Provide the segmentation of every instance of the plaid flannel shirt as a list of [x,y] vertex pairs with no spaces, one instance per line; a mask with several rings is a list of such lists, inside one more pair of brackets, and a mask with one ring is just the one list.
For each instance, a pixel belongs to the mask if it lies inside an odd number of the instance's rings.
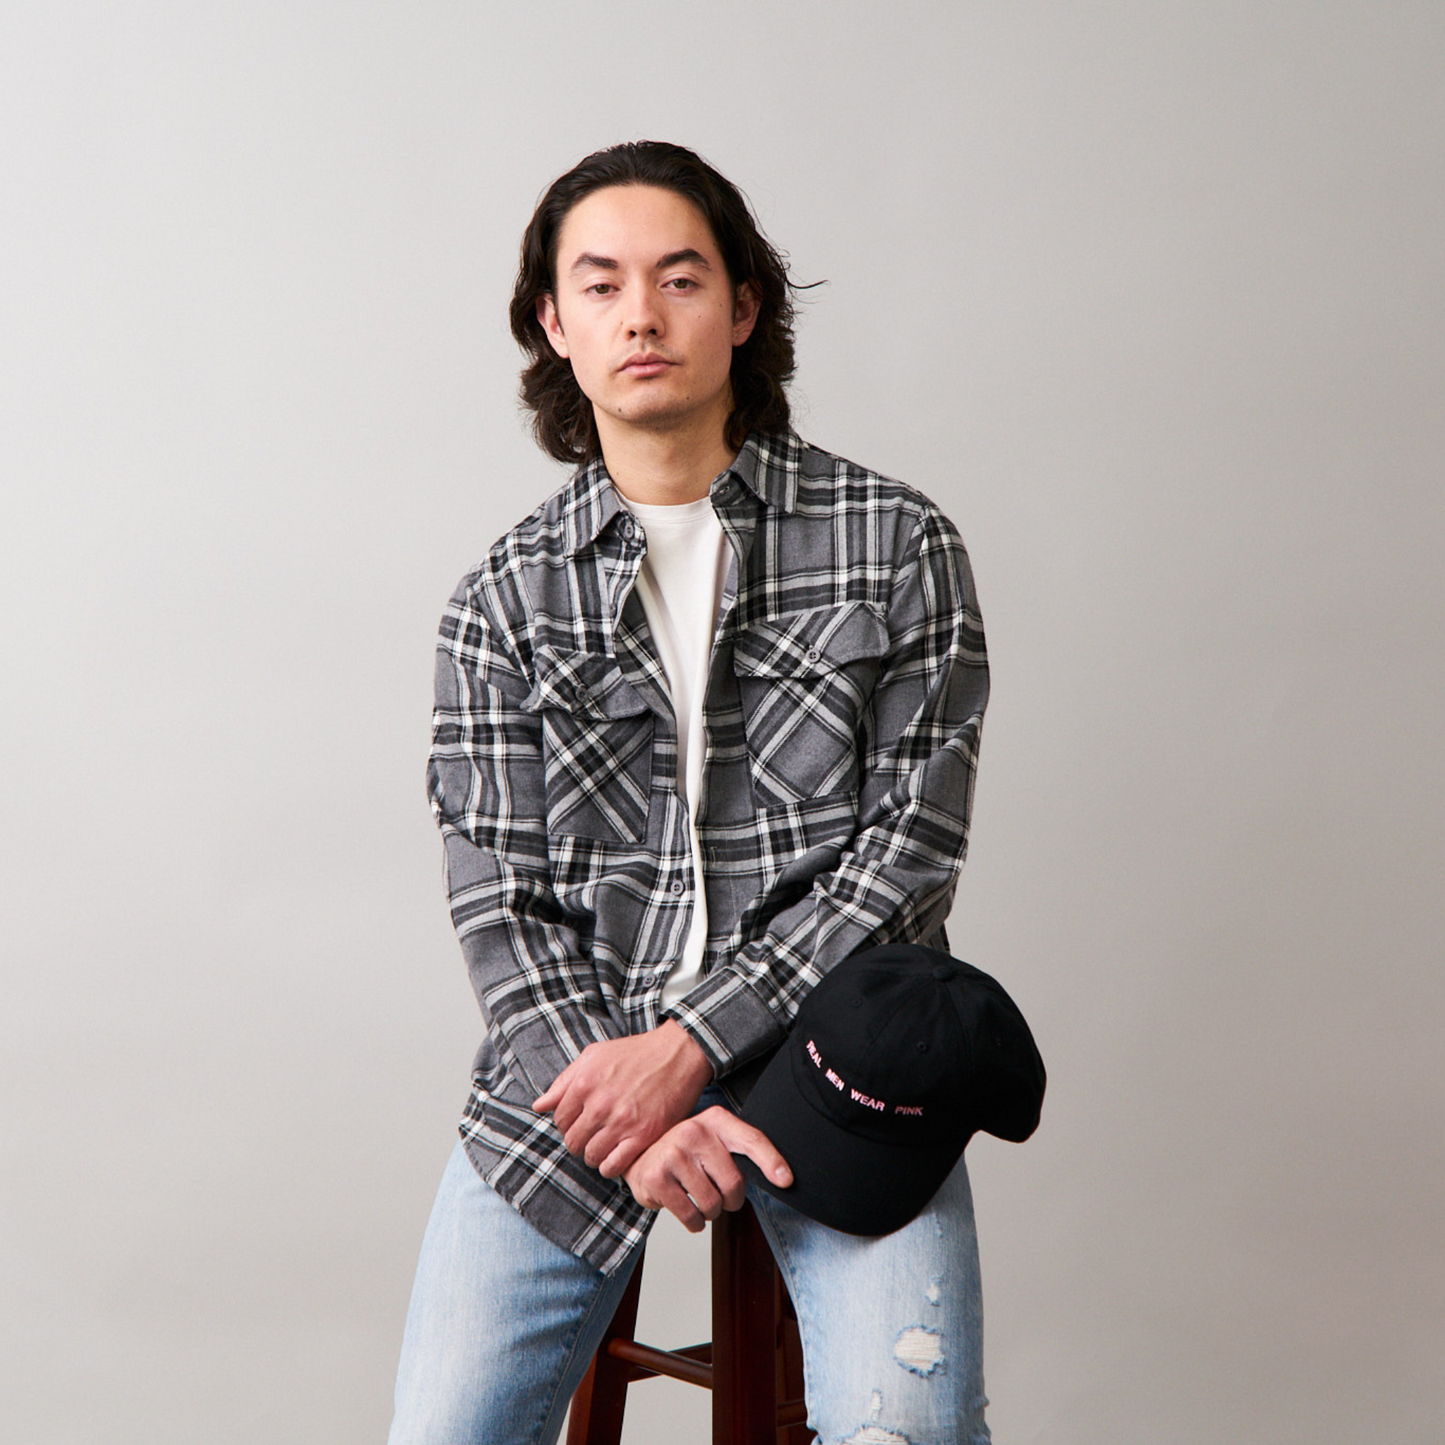
[[708,930],[701,982],[668,1010],[700,1045],[726,1088],[780,1043],[801,1000],[831,966],[858,949],[893,940],[947,945],[942,933],[964,856],[988,673],[970,565],[954,527],[925,496],[786,435],[750,436],[731,468],[712,483],[711,499],[737,558],[721,606],[705,699],[707,752],[696,818],[705,872],[694,878],[685,802],[677,787],[677,726],[661,664],[634,587],[647,540],[596,460],[498,542],[455,591],[440,626],[429,794],[443,836],[451,912],[486,1026],[461,1131],[474,1166],[543,1234],[606,1272],[617,1268],[652,1220],[625,1189],[567,1153],[551,1119],[528,1106],[587,1044],[657,1027],[662,986],[687,934],[695,888],[706,889]]

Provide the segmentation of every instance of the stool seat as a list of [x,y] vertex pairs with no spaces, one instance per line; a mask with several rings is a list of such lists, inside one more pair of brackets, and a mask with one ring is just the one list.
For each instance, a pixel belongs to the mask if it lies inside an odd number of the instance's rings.
[[765,1237],[750,1204],[740,1211],[724,1214],[712,1224],[712,1341],[678,1350],[663,1350],[638,1342],[634,1336],[644,1260],[640,1261],[572,1404],[566,1445],[620,1445],[627,1388],[631,1383],[661,1374],[712,1390],[713,1445],[807,1445],[816,1438],[806,1424],[801,1345],[795,1313]]

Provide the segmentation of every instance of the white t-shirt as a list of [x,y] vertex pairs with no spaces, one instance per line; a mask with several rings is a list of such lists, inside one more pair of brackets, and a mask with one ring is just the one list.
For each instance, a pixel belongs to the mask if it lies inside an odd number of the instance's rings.
[[707,908],[696,816],[705,750],[703,706],[718,615],[734,555],[708,496],[692,502],[672,505],[625,503],[644,528],[648,549],[635,584],[663,665],[677,721],[678,737],[678,789],[687,809],[694,882],[694,903],[688,935],[662,991],[662,1008],[682,998],[699,980],[707,930]]

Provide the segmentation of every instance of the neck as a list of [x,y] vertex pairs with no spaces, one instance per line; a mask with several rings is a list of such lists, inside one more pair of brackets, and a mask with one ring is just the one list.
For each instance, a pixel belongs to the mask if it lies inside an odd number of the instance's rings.
[[698,500],[708,495],[711,482],[733,462],[737,451],[727,446],[724,436],[725,416],[700,419],[698,424],[654,430],[620,425],[604,414],[597,417],[603,458],[611,479],[626,499],[648,505],[674,505]]

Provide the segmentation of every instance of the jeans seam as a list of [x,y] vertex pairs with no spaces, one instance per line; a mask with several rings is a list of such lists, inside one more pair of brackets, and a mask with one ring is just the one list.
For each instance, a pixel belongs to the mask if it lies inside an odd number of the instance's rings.
[[[541,1433],[551,1418],[561,1395],[563,1383],[567,1377],[574,1361],[577,1344],[584,1335],[608,1289],[612,1277],[604,1274],[600,1285],[597,1289],[585,1313],[579,1317],[566,1344],[562,1369],[556,1374],[556,1384],[529,1438],[531,1445],[537,1445],[541,1438]],[[628,1270],[628,1265],[625,1260],[620,1270]],[[634,1268],[637,1261],[637,1254],[632,1257]],[[622,1300],[619,1294],[618,1303]]]

